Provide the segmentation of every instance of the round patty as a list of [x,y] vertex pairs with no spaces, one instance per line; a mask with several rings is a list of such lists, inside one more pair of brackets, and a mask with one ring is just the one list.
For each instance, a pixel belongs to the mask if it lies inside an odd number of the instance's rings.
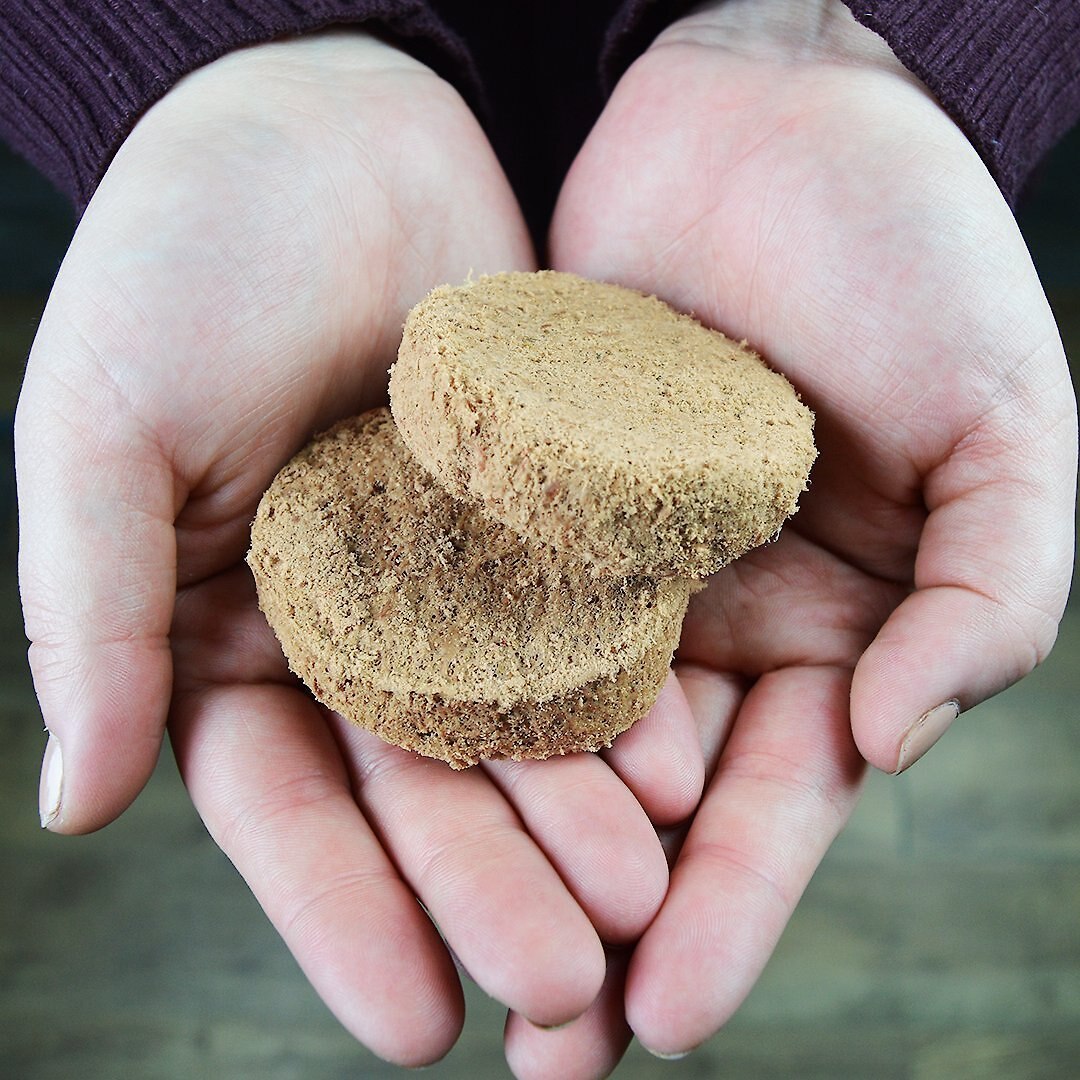
[[651,296],[561,272],[490,275],[463,286],[438,288],[410,312],[389,386],[393,413],[404,440],[423,465],[454,495],[475,502],[485,514],[521,533],[585,560],[604,573],[705,576],[773,536],[795,509],[814,460],[813,416],[783,376],[769,369],[755,353]]
[[389,741],[463,767],[485,757],[538,757],[604,746],[645,712],[664,682],[693,583],[687,579],[599,578],[577,559],[526,539],[446,493],[410,454],[386,408],[341,423],[317,438],[278,474],[257,508],[248,560],[257,583],[260,606],[281,641],[290,665],[322,703]]

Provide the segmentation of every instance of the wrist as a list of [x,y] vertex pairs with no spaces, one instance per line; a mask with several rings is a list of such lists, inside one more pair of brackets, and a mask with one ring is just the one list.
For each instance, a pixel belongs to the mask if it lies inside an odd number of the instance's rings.
[[341,116],[335,105],[357,109],[357,94],[370,98],[379,94],[432,93],[441,87],[448,95],[457,93],[431,69],[398,48],[360,29],[332,29],[284,40],[243,47],[184,76],[166,95],[146,112],[131,134],[164,125],[205,129],[220,121],[229,126],[247,121],[262,128],[278,122],[298,121],[303,125],[317,124],[322,117]]
[[879,35],[861,25],[840,0],[707,0],[688,15],[669,26],[654,40],[653,49],[673,45],[699,45],[723,50],[749,60],[790,65],[824,64],[875,68],[921,87]]
[[[474,123],[458,91],[428,67],[387,43],[361,30],[336,29],[237,50],[185,76],[143,115],[116,152],[87,210],[109,201],[130,219],[141,209],[160,219],[171,213],[190,220],[200,202],[210,214],[215,204],[247,207],[248,213],[275,216],[284,205],[297,212],[310,208],[318,191],[326,206],[345,196],[344,185],[356,185],[356,170],[366,165],[385,179],[395,163],[388,149],[405,137],[439,145],[441,132]],[[395,188],[395,198],[428,198],[434,182],[414,159],[412,185]]]

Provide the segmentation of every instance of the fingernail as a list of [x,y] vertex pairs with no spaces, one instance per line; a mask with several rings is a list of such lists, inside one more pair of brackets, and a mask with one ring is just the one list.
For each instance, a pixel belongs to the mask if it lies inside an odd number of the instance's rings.
[[46,828],[54,822],[60,813],[63,769],[62,755],[59,743],[55,736],[50,733],[43,758],[39,790],[39,814],[42,828]]
[[907,732],[902,742],[897,765],[893,775],[902,773],[926,753],[939,739],[957,718],[960,712],[959,701],[951,700],[925,712]]
[[533,1021],[529,1021],[533,1026],[540,1030],[548,1032],[553,1032],[562,1030],[568,1027],[575,1022],[577,1018],[576,1017],[566,1021],[548,1025],[537,1023]]
[[680,1060],[688,1056],[691,1052],[690,1050],[678,1052],[661,1052],[653,1049],[647,1046],[644,1046],[648,1053],[654,1057],[662,1060],[671,1061]]

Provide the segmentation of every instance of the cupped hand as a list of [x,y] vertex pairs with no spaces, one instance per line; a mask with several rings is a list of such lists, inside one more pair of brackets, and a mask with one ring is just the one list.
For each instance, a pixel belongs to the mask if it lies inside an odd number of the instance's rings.
[[544,764],[494,766],[462,775],[384,745],[326,713],[293,681],[260,613],[243,559],[256,502],[279,467],[313,434],[335,420],[382,402],[404,314],[430,287],[475,273],[531,266],[533,257],[519,211],[479,127],[457,94],[423,66],[364,33],[336,32],[242,50],[185,78],[142,118],[117,153],[77,230],[42,318],[15,422],[21,523],[20,578],[34,681],[50,736],[42,782],[42,822],[58,832],[81,833],[108,823],[134,799],[154,767],[167,718],[181,771],[209,831],[240,870],[317,989],[348,1028],[377,1053],[406,1064],[429,1062],[450,1048],[462,1021],[461,991],[450,950],[487,991],[539,1025],[561,1023],[587,1009],[604,977],[603,942],[634,939],[654,916],[667,886],[667,867],[650,818],[673,820],[689,812],[700,794],[702,764],[688,709],[676,685],[661,700],[670,722],[648,722],[606,759],[588,754]]
[[1060,337],[1012,215],[979,157],[933,99],[837,1],[724,0],[672,25],[623,77],[564,184],[550,238],[554,267],[651,291],[734,337],[745,337],[789,377],[815,412],[819,457],[799,512],[775,542],[721,571],[692,603],[676,669],[698,721],[711,770],[706,792],[673,867],[669,897],[592,1018],[549,1037],[519,1024],[509,1045],[521,1075],[535,1075],[591,1051],[597,1063],[617,1057],[631,1028],[651,1050],[688,1051],[720,1027],[749,991],[819,860],[855,805],[864,759],[888,773],[903,770],[924,752],[958,714],[1025,675],[1051,648],[1066,597],[1071,567],[1076,448],[1075,406]]

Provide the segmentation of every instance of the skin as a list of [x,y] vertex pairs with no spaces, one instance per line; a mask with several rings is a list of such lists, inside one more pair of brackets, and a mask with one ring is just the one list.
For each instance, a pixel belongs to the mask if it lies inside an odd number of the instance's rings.
[[47,726],[63,749],[64,787],[52,830],[81,833],[112,820],[138,792],[155,761],[165,720],[194,803],[330,1007],[356,1036],[388,1060],[417,1065],[446,1053],[462,1023],[457,974],[417,895],[477,982],[509,1006],[505,1052],[517,1076],[605,1076],[635,1034],[656,1053],[684,1053],[719,1029],[750,990],[817,864],[854,807],[866,763],[895,772],[927,744],[910,733],[927,711],[954,698],[965,709],[1021,677],[1049,651],[1064,602],[1070,568],[1076,420],[1060,339],[1012,217],[981,161],[936,104],[838,4],[727,0],[670,27],[624,77],[566,180],[550,236],[553,265],[649,290],[759,348],[815,408],[821,456],[799,514],[776,542],[722,571],[692,603],[675,672],[656,708],[607,754],[474,770],[462,776],[396,751],[324,714],[288,677],[240,562],[254,505],[277,468],[320,426],[385,398],[385,373],[406,308],[436,283],[533,264],[519,215],[491,153],[460,99],[421,66],[360,35],[331,35],[240,52],[184,80],[133,129],[94,197],[55,286],[30,361],[16,428],[22,527],[20,572],[35,681]]
[[[724,570],[692,601],[675,670],[699,724],[708,770],[707,790],[688,830],[668,838],[673,861],[670,891],[656,919],[607,982],[608,1020],[578,1023],[550,1037],[520,1023],[510,1027],[507,1050],[519,1076],[600,1075],[617,1061],[631,1032],[656,1053],[683,1054],[715,1033],[744,1000],[825,850],[854,807],[866,761],[890,773],[908,766],[939,734],[954,708],[923,715],[950,700],[965,710],[1029,673],[1053,644],[1071,576],[1076,449],[1075,405],[1060,337],[1013,217],[981,160],[932,98],[840,4],[725,0],[670,27],[624,76],[566,180],[550,235],[553,266],[654,292],[734,337],[745,337],[791,379],[816,413],[820,456],[800,511],[777,540]],[[592,1072],[572,1066],[591,1052]]]
[[289,674],[242,562],[257,500],[281,465],[320,428],[386,399],[386,377],[407,308],[437,284],[488,271],[534,265],[518,206],[477,124],[457,94],[423,66],[373,38],[350,33],[322,35],[238,52],[186,78],[140,121],[118,153],[81,221],[49,300],[30,357],[16,422],[20,523],[20,579],[33,675],[44,719],[63,764],[59,806],[42,790],[50,830],[81,834],[110,822],[138,795],[157,759],[166,721],[183,778],[211,835],[238,868],[319,993],[347,1028],[380,1056],[410,1066],[436,1060],[454,1044],[464,1013],[452,952],[483,989],[538,1024],[561,1024],[588,1008],[605,978],[604,942],[632,942],[656,914],[669,874],[653,822],[682,820],[700,798],[704,764],[689,708],[674,681],[637,735],[608,756],[580,755],[545,763],[499,764],[463,775],[387,746],[322,710]]

